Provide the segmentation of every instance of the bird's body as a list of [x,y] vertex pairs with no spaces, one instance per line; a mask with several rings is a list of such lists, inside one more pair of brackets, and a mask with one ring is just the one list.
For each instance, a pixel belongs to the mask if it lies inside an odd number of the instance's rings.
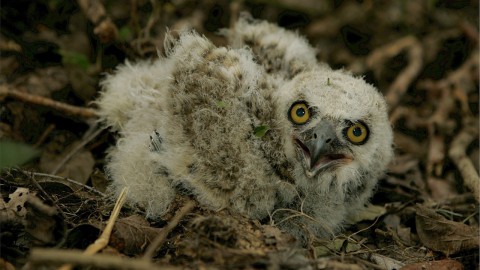
[[165,214],[178,189],[189,191],[205,208],[217,210],[226,208],[256,219],[271,217],[281,226],[300,238],[309,234],[326,236],[336,232],[350,215],[367,201],[391,157],[392,132],[388,122],[385,102],[375,88],[343,71],[335,71],[314,61],[314,51],[302,37],[272,25],[242,18],[234,29],[227,34],[233,48],[216,47],[207,39],[192,32],[183,32],[178,40],[167,39],[167,57],[148,62],[124,65],[103,81],[104,91],[98,101],[100,116],[106,124],[119,132],[120,138],[109,154],[108,172],[113,181],[112,189],[117,191],[126,186],[130,187],[130,201],[145,207],[148,216],[157,217]]

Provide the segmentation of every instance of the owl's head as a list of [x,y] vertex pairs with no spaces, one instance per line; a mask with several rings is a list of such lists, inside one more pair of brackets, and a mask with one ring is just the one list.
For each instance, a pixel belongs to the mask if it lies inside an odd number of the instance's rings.
[[321,68],[307,72],[303,72],[287,83],[282,86],[277,96],[278,107],[277,116],[283,123],[285,143],[284,151],[287,158],[297,164],[297,170],[303,173],[307,181],[319,179],[326,175],[333,176],[342,186],[346,182],[361,178],[358,176],[367,174],[377,178],[385,169],[392,156],[392,130],[388,120],[387,107],[383,96],[372,86],[368,84],[361,78],[357,78],[344,71],[334,71],[328,68]]

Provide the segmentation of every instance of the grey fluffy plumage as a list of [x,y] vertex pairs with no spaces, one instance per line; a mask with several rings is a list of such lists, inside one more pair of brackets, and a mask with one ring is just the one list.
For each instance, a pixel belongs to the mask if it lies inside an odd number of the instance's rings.
[[[103,91],[97,102],[101,118],[105,124],[120,133],[117,145],[109,151],[107,171],[113,181],[112,190],[117,192],[124,186],[130,186],[129,202],[145,207],[148,217],[158,217],[166,212],[178,189],[187,190],[205,207],[213,210],[228,209],[258,219],[270,217],[280,226],[304,241],[310,234],[322,237],[329,236],[339,231],[344,223],[364,205],[392,156],[392,133],[388,121],[385,101],[374,87],[344,71],[331,69],[315,60],[315,51],[302,36],[268,23],[254,20],[244,14],[233,30],[225,31],[232,48],[215,47],[210,41],[194,32],[183,32],[178,39],[167,37],[165,58],[122,65],[102,82]],[[256,136],[255,130],[259,127],[269,128],[263,137]],[[295,123],[296,116],[304,118],[310,116],[305,123]],[[348,139],[359,134],[364,137]],[[365,138],[359,144],[358,138]]]

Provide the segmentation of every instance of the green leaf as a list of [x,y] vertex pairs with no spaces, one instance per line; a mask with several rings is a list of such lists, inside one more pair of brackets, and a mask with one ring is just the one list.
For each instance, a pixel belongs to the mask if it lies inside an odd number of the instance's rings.
[[270,130],[270,127],[266,125],[261,125],[254,128],[254,134],[255,136],[260,138],[264,137],[266,133]]
[[23,143],[6,140],[0,140],[0,170],[11,167],[21,165],[39,155],[39,151],[29,145]]
[[215,101],[215,105],[220,108],[226,108],[228,105],[223,101]]
[[133,35],[131,28],[128,26],[124,26],[119,29],[119,34],[118,36],[120,41],[128,41],[132,39]]
[[60,50],[59,52],[62,57],[62,63],[65,65],[72,65],[77,66],[84,70],[85,71],[87,70],[90,64],[88,57],[83,54],[77,52],[71,51]]

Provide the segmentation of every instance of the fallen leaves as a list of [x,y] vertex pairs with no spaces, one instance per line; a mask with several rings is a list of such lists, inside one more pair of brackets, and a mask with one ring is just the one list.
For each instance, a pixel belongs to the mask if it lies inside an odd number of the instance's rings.
[[463,224],[463,223],[451,221],[436,213],[434,210],[419,206],[416,212],[416,227],[418,235],[422,243],[427,247],[436,251],[440,251],[446,254],[454,254],[465,250],[478,248],[480,239],[478,227],[474,227]]
[[[93,171],[95,161],[91,152],[83,148],[79,149],[75,154],[65,161],[64,160],[68,158],[73,149],[81,142],[78,141],[73,143],[66,149],[60,154],[54,152],[44,151],[40,159],[40,167],[43,171],[48,172],[52,172],[57,170],[56,174],[64,177],[76,180],[80,183],[85,184],[89,178]],[[57,167],[61,162],[65,162],[65,163],[58,171]]]
[[24,226],[25,230],[34,240],[37,244],[44,245],[56,243],[59,237],[58,228],[62,222],[58,219],[54,217],[57,215],[57,209],[54,207],[46,204],[36,196],[35,192],[30,192],[30,190],[26,188],[17,188],[13,193],[8,196],[8,200],[3,199],[0,203],[0,218],[2,227],[5,228],[5,224],[15,224]]
[[361,249],[361,245],[348,239],[341,238],[337,238],[331,241],[328,241],[322,245],[319,245],[315,247],[315,254],[317,257],[321,257],[333,254],[344,252],[348,254],[357,251]]
[[146,221],[144,217],[137,215],[132,215],[118,220],[115,224],[114,229],[110,243],[111,246],[115,248],[120,252],[130,255],[141,255],[145,249],[160,232],[163,228],[154,228]]

